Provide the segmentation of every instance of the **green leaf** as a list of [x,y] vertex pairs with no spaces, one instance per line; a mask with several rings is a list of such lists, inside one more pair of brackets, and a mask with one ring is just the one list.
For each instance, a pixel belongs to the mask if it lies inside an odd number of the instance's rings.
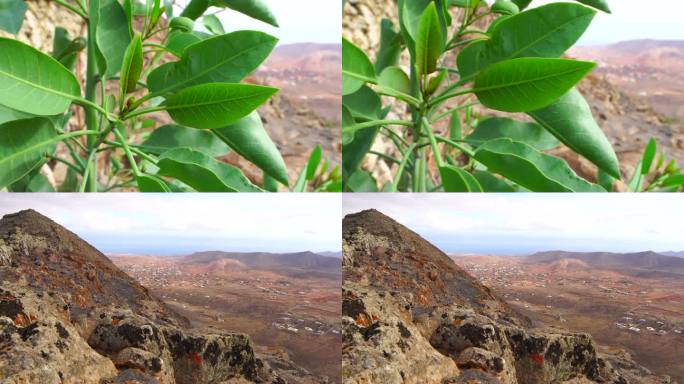
[[137,83],[140,78],[143,66],[143,62],[142,43],[140,35],[136,35],[130,43],[125,52],[123,63],[121,69],[120,84],[121,98],[122,102],[125,95],[131,92],[135,91]]
[[477,8],[480,4],[480,0],[449,0],[449,6],[453,6],[463,8]]
[[134,36],[133,23],[133,7],[134,9],[133,2],[135,0],[123,0],[123,6],[124,12],[125,14],[130,36]]
[[362,121],[378,120],[381,116],[381,110],[382,106],[380,97],[368,86],[364,86],[353,94],[343,96],[343,104],[348,108],[355,119]]
[[548,106],[566,93],[587,74],[595,67],[594,63],[574,60],[543,58],[518,58],[494,64],[481,72],[476,78],[473,91],[477,96],[481,103],[490,108],[507,112],[527,112]]
[[467,77],[493,64],[507,60],[523,57],[546,57],[555,58],[559,57],[579,39],[590,24],[596,13],[594,10],[577,4],[567,3],[552,3],[505,18],[492,27],[490,32],[491,38],[487,40],[479,40],[468,45],[458,56],[457,63],[461,76]]
[[264,0],[212,0],[212,5],[219,7],[226,7],[246,15],[257,20],[261,21],[276,27],[279,27],[277,20],[268,7]]
[[213,130],[213,133],[236,152],[284,185],[288,186],[288,177],[287,168],[282,156],[264,128],[259,113],[255,111],[237,122],[229,126]]
[[312,152],[309,159],[307,163],[306,174],[306,180],[313,180],[321,160],[322,153],[322,149],[319,143]]
[[172,18],[169,22],[169,26],[172,31],[176,32],[180,31],[187,32],[192,32],[194,28],[194,20],[190,18],[182,16]]
[[431,2],[424,11],[420,19],[415,39],[416,45],[416,65],[419,74],[428,74],[434,72],[436,69],[437,62],[443,51],[443,37],[435,4]]
[[403,6],[398,8],[404,12],[400,12],[400,24],[409,37],[404,39],[409,41],[409,47],[415,47],[415,42],[418,32],[420,22],[425,10],[432,3],[432,0],[403,0]]
[[667,177],[662,183],[662,186],[667,187],[679,187],[684,186],[684,175],[678,174]]
[[526,8],[531,2],[533,0],[512,0],[512,2],[516,4],[520,10],[522,10]]
[[18,33],[21,28],[26,10],[27,10],[27,6],[25,2],[21,0],[0,0],[0,29],[1,29],[15,35]]
[[657,143],[655,139],[651,138],[648,143],[644,151],[641,163],[641,174],[646,175],[649,173],[656,155],[657,147]]
[[215,35],[222,35],[226,33],[221,22],[216,15],[210,14],[212,15],[207,15],[203,17],[203,21],[204,25],[209,31]]
[[575,0],[581,3],[598,9],[609,14],[611,14],[612,13],[610,9],[606,0]]
[[184,89],[168,98],[165,107],[171,118],[179,124],[194,128],[203,129],[221,128],[236,122],[253,111],[277,92],[276,88],[255,85],[222,83],[209,83],[197,85]]
[[513,15],[518,14],[520,10],[517,5],[513,2],[509,0],[496,0],[494,4],[492,5],[491,10],[495,13],[509,15]]
[[[364,85],[361,89],[354,93],[343,97],[343,105],[352,114],[353,119],[361,122],[380,119],[382,117],[380,97],[371,89]],[[343,174],[345,177],[350,175],[356,170],[367,153],[370,149],[380,128],[376,127],[355,132],[351,141],[347,137],[347,142],[343,147]]]
[[43,117],[6,122],[0,126],[0,189],[5,187],[19,180],[46,161],[45,155],[54,153],[56,145],[54,139],[58,136],[51,122]]
[[487,167],[489,171],[499,174],[527,189],[534,192],[606,192],[602,187],[588,182],[578,177],[572,169],[561,159],[539,152],[529,145],[513,141],[509,139],[496,139],[480,146],[475,153],[474,159]]
[[17,120],[31,118],[36,116],[22,112],[21,112],[11,108],[1,105],[0,106],[0,124],[4,124],[6,122]]
[[354,192],[378,192],[377,183],[369,173],[363,170],[356,170],[348,179],[346,183],[346,187],[349,191]]
[[240,81],[257,68],[268,56],[277,43],[277,39],[265,33],[254,31],[238,31],[210,38],[188,46],[183,53],[180,61],[163,64],[152,71],[148,77],[148,86],[151,92],[158,94],[163,94],[176,91],[182,88],[204,83],[221,82],[231,83]]
[[597,181],[599,185],[600,185],[609,192],[611,192],[614,190],[614,186],[616,179],[601,169],[599,169],[597,177]]
[[97,45],[106,62],[106,76],[113,76],[120,71],[127,48],[131,42],[132,37],[128,25],[128,18],[124,9],[117,0],[101,0],[99,12],[99,19],[96,29],[96,39]]
[[592,115],[591,109],[579,91],[574,88],[556,102],[542,109],[528,112],[535,120],[558,139],[575,152],[581,155],[615,178],[620,178],[619,161],[610,143],[601,129],[597,124]]
[[408,76],[400,67],[395,66],[392,66],[385,68],[378,78],[378,85],[387,88],[409,95],[411,94],[411,89],[410,80]]
[[212,35],[203,36],[200,32],[172,32],[167,40],[166,47],[169,50],[177,57],[181,57],[186,48],[191,45],[199,42]]
[[376,74],[381,74],[385,68],[392,66],[396,66],[398,63],[402,47],[402,39],[401,34],[395,31],[394,26],[391,20],[384,18],[381,22],[381,30],[380,47],[377,56],[375,66]]
[[56,60],[30,46],[15,40],[4,38],[0,38],[0,88],[0,103],[16,110],[37,115],[52,115],[61,114],[65,112],[73,100],[80,96],[80,86],[74,75]]
[[367,82],[363,79],[375,80],[375,71],[372,64],[364,52],[359,48],[344,38],[342,40],[343,61],[342,66],[343,80],[342,84],[343,88],[342,95],[348,95],[357,91]]
[[479,123],[472,134],[467,137],[466,141],[476,147],[485,142],[499,138],[508,138],[518,142],[522,142],[531,146],[540,151],[550,150],[560,145],[559,141],[545,130],[539,124],[518,121],[507,118],[489,118]]
[[232,166],[218,161],[202,152],[187,148],[177,148],[163,153],[158,162],[159,175],[172,177],[188,185],[199,192],[258,192],[262,190],[255,186],[244,176],[240,170]]
[[190,128],[177,125],[165,125],[152,132],[148,139],[143,142],[140,149],[150,153],[158,155],[178,147],[185,147],[201,151],[213,157],[224,155],[230,151],[229,147],[209,131]]
[[517,186],[486,171],[476,170],[472,174],[478,182],[482,188],[483,192],[519,192],[520,188]]
[[469,173],[457,167],[448,165],[439,168],[442,184],[445,192],[483,192],[482,188],[477,180]]
[[140,192],[171,192],[170,188],[161,178],[151,175],[147,175],[143,174],[136,177],[136,181]]
[[54,32],[52,56],[68,69],[73,70],[77,56],[77,53],[83,50],[86,46],[86,40],[80,37],[73,40],[70,38],[68,33],[64,28],[56,27]]
[[[342,143],[344,147],[349,144],[353,141],[354,137],[354,133],[350,133],[344,132],[344,128],[351,126],[355,124],[354,118],[353,118],[352,114],[347,106],[343,105],[342,108],[342,126],[343,130],[342,137]],[[0,108],[0,117],[2,112]],[[1,116],[0,121],[1,123]]]

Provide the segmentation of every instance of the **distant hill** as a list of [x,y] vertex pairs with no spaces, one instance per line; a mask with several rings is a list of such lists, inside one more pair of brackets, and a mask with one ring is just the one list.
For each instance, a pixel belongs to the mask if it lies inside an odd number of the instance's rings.
[[660,252],[660,254],[667,256],[675,257],[684,258],[684,251],[668,251],[666,252]]
[[616,269],[630,271],[644,271],[655,272],[678,273],[684,274],[684,258],[669,256],[651,251],[632,253],[587,252],[589,253],[558,251],[548,251],[532,254],[525,259],[526,262],[543,263],[554,263],[563,260],[568,260],[579,261],[593,268],[610,269]]
[[267,270],[271,270],[292,275],[318,275],[322,276],[339,275],[341,272],[341,263],[339,258],[320,255],[309,251],[292,253],[280,253],[253,252],[247,253],[215,251],[209,251],[205,252],[198,252],[181,258],[180,263],[187,264],[207,264],[214,263],[225,260],[234,260],[247,267]]
[[341,258],[342,256],[342,252],[340,251],[325,251],[321,252],[317,252],[318,255],[330,257]]

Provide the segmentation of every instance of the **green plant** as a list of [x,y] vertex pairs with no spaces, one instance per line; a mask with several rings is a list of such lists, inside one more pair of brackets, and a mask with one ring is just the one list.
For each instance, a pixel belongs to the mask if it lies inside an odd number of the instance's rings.
[[[274,88],[241,82],[267,58],[278,41],[275,37],[256,31],[225,32],[216,14],[206,14],[209,7],[228,8],[277,27],[275,18],[262,0],[191,0],[179,16],[174,17],[172,3],[150,0],[143,4],[130,0],[55,0],[61,5],[80,16],[87,25],[87,37],[70,38],[63,28],[56,28],[52,54],[48,55],[17,40],[0,37],[0,188],[12,191],[39,191],[52,189],[40,169],[46,161],[65,164],[68,170],[61,191],[102,191],[132,189],[148,192],[189,191],[277,191],[279,184],[288,186],[288,175],[285,162],[264,128],[256,109],[278,91]],[[0,28],[17,34],[27,8],[22,0],[2,0]],[[263,185],[254,185],[239,169],[215,158],[233,151],[263,171]],[[339,176],[328,170],[319,180],[331,181],[323,187],[313,184],[297,185],[297,190],[334,190]],[[86,56],[85,88],[83,93],[73,66],[81,53]],[[175,123],[159,126],[151,114],[165,111]],[[66,127],[73,113],[84,116],[81,126],[72,118],[71,128]],[[208,33],[197,31],[195,21],[201,18]]]
[[[595,8],[610,13],[605,0],[583,0],[554,3],[525,10],[531,0],[496,0],[491,6],[480,0],[398,0],[399,28],[386,18],[381,25],[380,48],[374,65],[360,48],[343,38],[343,178],[345,191],[377,191],[376,182],[369,173],[360,167],[365,156],[372,153],[395,167],[393,179],[381,188],[388,191],[500,192],[505,191],[568,192],[597,192],[609,190],[621,176],[617,157],[609,142],[593,117],[589,106],[574,86],[596,66],[590,62],[560,58],[582,35],[596,14]],[[598,169],[600,183],[592,183],[578,176],[564,160],[544,152],[562,144],[593,163]],[[529,121],[520,121],[507,117],[482,117],[478,105],[502,112],[527,114]],[[406,107],[406,119],[388,119],[392,106],[382,104],[382,95]],[[393,145],[397,155],[372,152],[371,147],[380,135]],[[401,52],[409,52],[410,61],[408,73],[398,65]],[[644,190],[640,182],[631,184],[632,190]],[[460,9],[460,20],[453,16],[453,9]],[[485,29],[477,27],[491,20]],[[645,189],[658,189],[654,183]],[[449,64],[455,57],[455,66]]]

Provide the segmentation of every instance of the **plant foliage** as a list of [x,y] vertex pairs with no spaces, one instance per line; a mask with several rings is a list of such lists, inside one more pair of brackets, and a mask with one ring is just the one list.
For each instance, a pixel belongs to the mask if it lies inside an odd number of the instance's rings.
[[[655,190],[680,191],[684,178],[674,162],[665,164],[662,155],[656,163],[656,142],[651,141],[633,177],[624,181],[617,157],[607,138],[592,116],[590,107],[575,86],[595,67],[594,63],[564,58],[564,54],[583,35],[598,11],[611,12],[605,0],[581,0],[530,7],[531,0],[497,0],[490,4],[480,0],[398,0],[399,26],[386,19],[381,22],[380,48],[374,64],[362,49],[343,39],[343,178],[345,191],[390,191],[503,192],[524,191],[547,192],[590,192],[613,191],[620,180],[622,188],[634,191]],[[564,160],[547,153],[562,144],[594,164],[597,171],[596,180],[584,180]],[[380,187],[370,173],[362,168],[363,159],[369,155],[378,157],[393,168],[392,180]],[[380,137],[394,147],[391,153],[372,152],[371,147]],[[406,50],[410,61],[400,64],[400,58]],[[391,109],[402,118],[388,118]],[[486,109],[493,111],[492,116],[487,116]],[[502,113],[515,113],[502,118]]]
[[[282,156],[264,128],[257,109],[277,92],[275,88],[245,83],[244,79],[263,63],[277,44],[277,38],[263,32],[244,30],[226,33],[220,18],[209,7],[228,9],[276,27],[278,22],[263,0],[191,0],[179,15],[174,16],[171,4],[157,0],[55,0],[58,4],[81,17],[87,25],[87,36],[72,37],[61,27],[56,27],[52,53],[47,54],[15,39],[0,37],[0,191],[45,191],[54,189],[41,172],[44,163],[63,164],[67,170],[64,183],[58,187],[63,191],[139,190],[149,192],[192,191],[220,192],[237,191],[278,191],[286,188],[298,191],[339,191],[342,187],[340,171],[323,158],[320,147],[316,147],[295,186],[289,186],[287,169]],[[0,29],[17,35],[25,16],[26,4],[21,0],[0,0]],[[217,159],[231,152],[235,153],[262,171],[262,180],[247,179],[242,170]],[[86,74],[73,72],[78,58],[85,55]],[[158,124],[162,113],[175,124]]]

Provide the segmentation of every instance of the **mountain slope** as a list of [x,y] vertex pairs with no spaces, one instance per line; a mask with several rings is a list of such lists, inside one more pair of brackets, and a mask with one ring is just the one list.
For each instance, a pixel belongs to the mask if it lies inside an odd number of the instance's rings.
[[187,320],[169,310],[165,304],[152,296],[146,289],[120,270],[100,252],[71,232],[35,211],[29,210],[5,216],[0,222],[0,381],[4,384],[42,383],[105,384],[111,383],[176,384],[252,383],[284,382],[267,364],[256,356],[249,336],[237,333],[215,333],[211,331],[189,329]]
[[259,269],[268,270],[291,275],[298,275],[305,274],[309,275],[336,276],[340,275],[340,259],[333,257],[323,256],[309,251],[303,252],[276,254],[278,253],[254,252],[246,253],[214,251],[199,252],[183,257],[180,262],[186,264],[206,264],[233,260],[247,267]]
[[543,252],[539,252],[529,256],[525,259],[527,262],[544,263],[555,262],[561,260],[572,259],[579,260],[595,268],[629,270],[640,270],[659,271],[675,273],[676,272],[684,273],[684,258],[663,255],[655,252],[649,251],[633,253],[588,252],[587,253],[577,252],[553,251],[547,251]]
[[423,383],[545,384],[550,383],[666,383],[663,378],[655,377],[628,359],[600,355],[590,335],[549,328],[532,328],[528,319],[516,313],[484,286],[458,266],[441,251],[412,231],[377,211],[370,210],[346,216],[343,221],[343,376],[346,384]]

